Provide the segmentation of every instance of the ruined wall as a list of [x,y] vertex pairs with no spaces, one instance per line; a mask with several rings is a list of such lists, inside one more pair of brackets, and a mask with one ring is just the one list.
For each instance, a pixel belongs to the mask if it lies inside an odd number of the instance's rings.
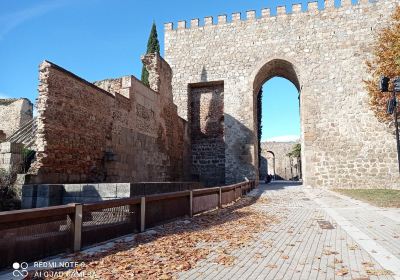
[[278,7],[277,16],[271,16],[268,8],[260,12],[248,11],[244,20],[239,13],[232,14],[232,18],[222,15],[214,22],[213,17],[206,17],[201,27],[198,19],[191,20],[189,29],[184,21],[179,22],[176,30],[171,23],[165,24],[165,56],[173,71],[173,92],[180,116],[188,120],[189,84],[207,81],[224,81],[224,88],[225,174],[227,183],[240,181],[244,178],[256,179],[258,175],[255,95],[264,82],[277,75],[291,80],[300,90],[303,170],[305,185],[330,188],[400,188],[400,177],[397,171],[397,163],[395,138],[391,130],[377,120],[369,107],[369,98],[362,81],[368,77],[365,62],[371,55],[371,48],[377,31],[388,23],[389,16],[399,4],[398,0],[362,1],[354,6],[350,0],[342,1],[341,7],[334,7],[334,0],[326,0],[324,9],[318,10],[317,2],[309,3],[306,12],[301,12],[301,5],[293,5],[291,11],[287,12],[285,7]]
[[33,105],[28,99],[22,98],[20,99],[0,99],[0,141],[4,140],[4,139],[9,137],[25,123],[32,119],[33,115]]
[[[36,142],[37,150],[37,158],[30,170],[29,183],[74,183],[97,182],[127,182],[183,180],[188,178],[188,153],[190,149],[190,143],[187,133],[186,122],[178,117],[175,106],[172,101],[172,94],[167,92],[168,88],[156,92],[145,86],[133,76],[126,76],[121,78],[101,81],[92,84],[52,63],[46,61],[40,65],[40,79],[38,105],[38,129]],[[148,70],[151,77],[157,76],[156,82],[167,78],[171,74],[157,73],[161,67],[155,67]],[[150,55],[147,59],[158,66],[166,63],[158,56]],[[164,65],[163,71],[167,72],[168,68]]]
[[204,83],[190,86],[190,118],[192,158],[192,177],[199,180],[208,186],[220,185],[225,183],[225,154],[224,131],[224,89],[222,83],[212,84]]
[[[260,170],[260,178],[264,178],[267,174],[276,175],[276,179],[290,180],[295,177],[299,175],[295,166],[296,162],[292,161],[292,171],[290,160],[287,154],[291,152],[296,142],[261,142],[261,156],[268,161],[263,161]],[[274,173],[274,160],[272,154],[267,152],[272,151],[275,156],[275,174]],[[266,162],[268,166],[264,166]]]

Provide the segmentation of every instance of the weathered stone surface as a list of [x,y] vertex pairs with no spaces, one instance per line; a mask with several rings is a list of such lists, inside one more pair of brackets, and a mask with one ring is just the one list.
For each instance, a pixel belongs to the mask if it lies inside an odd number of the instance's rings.
[[0,142],[4,140],[9,137],[16,131],[24,124],[31,120],[33,115],[33,105],[28,99],[22,98],[20,99],[0,99]]
[[224,131],[224,88],[222,83],[218,83],[211,85],[209,83],[205,84],[190,85],[190,120],[192,151],[192,178],[200,181],[208,186],[220,185],[225,183],[225,154]]
[[0,169],[1,169],[7,172],[17,172],[21,171],[22,164],[24,159],[22,154],[23,150],[23,144],[8,142],[2,142],[4,143],[0,143]]
[[46,61],[40,65],[40,78],[37,121],[38,127],[36,140],[37,158],[30,170],[30,183],[36,184],[43,183],[126,182],[149,181],[180,181],[190,177],[190,143],[186,122],[177,115],[177,109],[172,100],[171,83],[171,70],[168,64],[158,55],[151,54],[143,58],[149,72],[150,89],[132,76],[100,81],[92,84],[80,78],[56,65]]
[[395,138],[391,130],[378,122],[368,104],[369,99],[362,80],[367,77],[365,61],[371,57],[371,49],[375,33],[389,21],[389,16],[399,4],[399,0],[381,0],[371,3],[364,1],[356,5],[350,5],[348,1],[341,7],[335,9],[333,0],[327,0],[325,10],[318,10],[315,4],[310,4],[307,12],[302,12],[297,4],[291,15],[280,9],[278,16],[270,16],[269,10],[263,10],[261,18],[254,18],[254,13],[250,13],[248,20],[241,20],[238,14],[233,15],[232,22],[222,20],[217,25],[207,19],[205,26],[196,26],[172,30],[172,24],[167,24],[165,30],[165,56],[173,71],[173,95],[180,117],[190,120],[190,85],[202,82],[224,81],[224,130],[225,152],[225,176],[228,183],[242,180],[246,178],[256,179],[258,175],[256,121],[256,95],[264,82],[275,76],[281,76],[293,82],[300,92],[301,114],[303,173],[305,184],[315,187],[372,188],[400,188],[400,179],[397,169]]

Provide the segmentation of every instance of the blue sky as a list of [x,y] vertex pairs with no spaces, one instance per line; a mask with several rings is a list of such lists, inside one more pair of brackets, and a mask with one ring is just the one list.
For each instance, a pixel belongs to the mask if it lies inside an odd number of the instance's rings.
[[[168,1],[162,0],[142,1],[130,0],[0,0],[0,97],[27,97],[34,102],[37,95],[38,73],[38,66],[45,58],[71,71],[87,80],[92,81],[131,74],[140,77],[141,66],[140,57],[145,51],[149,30],[154,19],[157,24],[161,46],[163,50],[163,23],[211,16],[256,10],[259,16],[261,8],[270,7],[273,11],[277,5],[289,5],[302,2],[304,10],[308,1],[292,1],[288,0],[276,1],[237,0],[233,1],[197,0],[172,0]],[[288,82],[273,80],[266,91],[265,108],[271,108],[265,114],[264,137],[298,134],[299,128],[298,112],[294,111],[298,105],[297,97],[293,95],[294,87]],[[292,114],[284,114],[282,109],[277,110],[277,105],[288,109]],[[279,116],[269,114],[273,112],[279,113]],[[270,96],[277,100],[269,100]]]

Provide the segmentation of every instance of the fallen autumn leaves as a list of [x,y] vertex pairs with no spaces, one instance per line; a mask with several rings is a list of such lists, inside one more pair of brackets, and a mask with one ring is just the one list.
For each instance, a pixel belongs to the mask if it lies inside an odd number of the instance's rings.
[[[83,272],[92,279],[173,279],[176,273],[188,270],[195,266],[197,262],[209,256],[211,248],[220,247],[220,253],[214,261],[224,265],[232,265],[236,259],[231,254],[233,250],[247,245],[262,231],[270,224],[276,222],[275,218],[256,210],[253,203],[265,203],[265,200],[257,201],[253,198],[245,197],[233,205],[222,209],[200,215],[184,221],[175,221],[156,228],[151,234],[145,233],[136,235],[132,242],[122,242],[105,252],[100,252],[94,255],[88,255],[80,254],[74,257],[74,261],[85,262],[82,266],[76,268],[79,272]],[[51,279],[74,279],[63,274],[63,277]]]

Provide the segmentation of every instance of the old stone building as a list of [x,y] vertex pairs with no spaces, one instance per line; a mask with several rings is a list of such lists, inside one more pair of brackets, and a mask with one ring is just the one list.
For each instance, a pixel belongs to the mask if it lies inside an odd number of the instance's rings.
[[[223,104],[217,105],[223,109],[223,130],[225,149],[225,179],[227,183],[240,181],[245,178],[254,179],[258,178],[256,96],[263,84],[272,77],[279,76],[290,80],[300,92],[301,136],[303,167],[303,176],[305,184],[313,187],[340,188],[400,188],[400,177],[397,170],[396,146],[393,131],[378,121],[369,107],[369,98],[362,81],[367,77],[365,61],[371,57],[371,47],[377,31],[387,24],[390,15],[399,4],[398,0],[361,1],[353,6],[350,0],[342,0],[340,7],[335,7],[334,0],[326,0],[323,9],[319,10],[316,2],[308,3],[305,13],[299,3],[290,7],[278,7],[276,16],[272,16],[269,9],[258,11],[248,11],[244,17],[238,12],[229,17],[225,15],[204,18],[204,25],[194,18],[187,27],[186,21],[180,21],[175,29],[172,23],[165,24],[165,57],[174,72],[172,81],[174,101],[177,105],[179,115],[190,122],[198,119],[191,119],[192,87],[199,91],[223,91]],[[212,158],[202,163],[202,170],[210,169],[215,165]],[[217,151],[213,160],[219,162],[221,152]],[[202,113],[204,117],[210,114]]]

